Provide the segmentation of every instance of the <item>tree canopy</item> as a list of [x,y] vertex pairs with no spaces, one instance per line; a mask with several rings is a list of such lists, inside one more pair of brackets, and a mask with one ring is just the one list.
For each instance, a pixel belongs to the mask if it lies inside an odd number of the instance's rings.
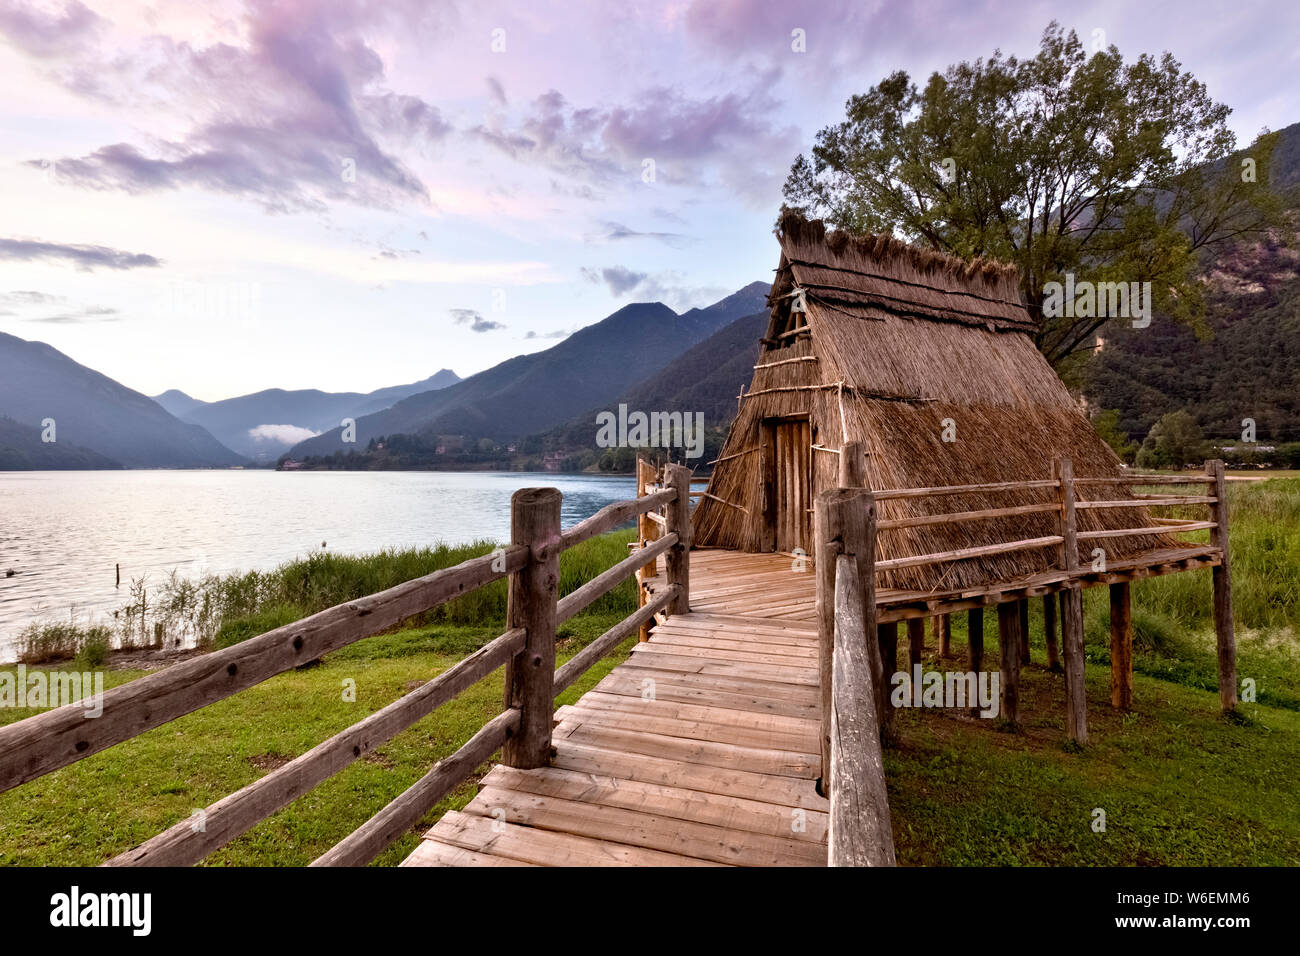
[[1265,132],[1242,155],[1235,154],[1235,136],[1225,123],[1230,112],[1167,52],[1158,58],[1145,54],[1127,65],[1114,45],[1088,53],[1077,35],[1054,22],[1044,31],[1038,54],[1026,60],[998,53],[933,74],[921,90],[904,71],[895,72],[847,103],[845,120],[820,130],[810,156],[798,156],[785,186],[786,205],[854,232],[886,232],[966,258],[985,256],[1017,264],[1028,311],[1041,322],[1038,346],[1055,366],[1086,349],[1109,315],[1044,315],[1045,286],[1070,274],[1076,282],[1151,282],[1155,309],[1196,326],[1205,308],[1194,274],[1199,249],[1263,230],[1275,222],[1281,205],[1268,189],[1268,170],[1276,135]]

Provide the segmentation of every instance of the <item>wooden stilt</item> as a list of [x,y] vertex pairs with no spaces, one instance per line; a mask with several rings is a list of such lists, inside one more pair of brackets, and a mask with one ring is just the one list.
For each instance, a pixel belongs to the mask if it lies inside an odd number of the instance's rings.
[[907,628],[909,647],[909,669],[921,663],[924,651],[925,625],[925,618],[916,617],[907,619]]
[[1235,658],[1235,638],[1232,607],[1229,556],[1228,512],[1223,460],[1206,461],[1206,472],[1213,480],[1213,493],[1217,501],[1212,507],[1212,516],[1217,525],[1210,533],[1212,544],[1221,549],[1221,563],[1212,568],[1213,599],[1218,665],[1218,678],[1221,709],[1225,712],[1235,709],[1237,702],[1237,682]]
[[882,623],[877,626],[877,636],[882,669],[882,684],[885,695],[885,704],[881,711],[883,724],[888,723],[894,714],[890,697],[893,686],[892,679],[897,670],[898,622]]
[[[982,671],[984,647],[984,612],[982,608],[968,610],[967,626],[968,630],[968,669],[977,675]],[[973,706],[971,710],[972,715],[979,715],[979,706]]]
[[1043,596],[1043,605],[1044,627],[1048,667],[1054,671],[1060,671],[1061,667],[1057,629],[1057,615],[1058,599],[1056,594],[1048,594]]
[[1126,710],[1131,707],[1133,690],[1132,655],[1132,633],[1130,587],[1127,582],[1110,584],[1110,615],[1111,703],[1114,707]]
[[1066,702],[1066,732],[1069,739],[1080,745],[1086,744],[1088,739],[1084,671],[1083,620],[1082,591],[1077,585],[1061,591],[1062,612],[1061,617],[1063,641]]
[[951,654],[951,628],[950,615],[946,614],[937,615],[932,619],[935,638],[940,658],[948,658]]
[[1001,663],[1000,686],[1000,716],[1013,724],[1018,723],[1018,694],[1020,659],[1020,624],[1019,601],[1001,603],[997,607]]
[[1029,640],[1029,603],[1027,598],[1017,602],[1017,611],[1019,615],[1019,633],[1018,637],[1020,662],[1023,666],[1031,663]]

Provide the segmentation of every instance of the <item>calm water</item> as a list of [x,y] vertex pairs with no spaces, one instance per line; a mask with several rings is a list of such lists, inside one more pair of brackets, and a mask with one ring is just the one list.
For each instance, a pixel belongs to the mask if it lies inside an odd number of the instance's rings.
[[[563,491],[563,523],[566,528],[612,501],[635,496],[634,478],[522,473],[358,472],[280,472],[248,471],[0,472],[0,661],[13,659],[13,640],[24,625],[39,617],[86,620],[104,616],[127,602],[129,581],[145,575],[155,580],[174,570],[184,576],[269,568],[324,546],[334,553],[362,553],[388,548],[509,538],[509,496],[520,487],[555,486]],[[114,588],[114,564],[121,564],[122,587]]]

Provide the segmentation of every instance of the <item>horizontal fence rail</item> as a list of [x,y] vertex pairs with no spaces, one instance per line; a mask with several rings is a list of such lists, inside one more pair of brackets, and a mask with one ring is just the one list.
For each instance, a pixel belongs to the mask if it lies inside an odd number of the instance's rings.
[[[612,503],[565,532],[559,532],[559,492],[554,489],[523,489],[512,498],[512,542],[508,547],[318,613],[227,648],[207,653],[105,692],[101,717],[88,720],[84,707],[66,706],[0,728],[0,791],[7,790],[131,738],[507,577],[511,620],[505,632],[421,686],[200,812],[201,826],[191,816],[104,864],[110,866],[192,866],[504,666],[507,671],[507,706],[454,753],[436,762],[426,775],[311,864],[315,866],[351,866],[367,864],[403,835],[498,749],[509,766],[526,767],[538,752],[549,754],[554,697],[656,615],[689,609],[689,498],[689,470],[671,465],[665,467],[665,488],[636,499]],[[663,555],[669,564],[666,586],[650,601],[604,633],[557,670],[553,669],[555,628]],[[666,533],[560,599],[557,594],[559,553],[644,515],[658,518]],[[509,748],[523,736],[529,746]]]

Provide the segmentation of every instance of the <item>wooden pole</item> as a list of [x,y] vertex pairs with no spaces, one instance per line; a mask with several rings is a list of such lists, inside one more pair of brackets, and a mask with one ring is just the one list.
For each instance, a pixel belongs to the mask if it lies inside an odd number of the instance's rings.
[[1131,709],[1133,692],[1132,649],[1132,626],[1129,582],[1110,584],[1110,613],[1111,705],[1124,710]]
[[505,706],[521,710],[519,730],[503,744],[502,763],[524,770],[549,764],[554,706],[553,679],[554,674],[561,521],[561,492],[554,488],[527,488],[516,491],[511,500],[511,544],[530,548],[529,562],[509,579],[508,618],[511,627],[523,627],[526,632],[525,648],[506,665]]
[[[977,675],[982,670],[984,649],[984,608],[976,608],[968,611],[967,625],[968,629],[968,669]],[[980,708],[976,706],[972,706],[971,711],[972,715],[978,715]]]
[[1025,666],[1031,663],[1029,640],[1029,600],[1025,598],[1017,602],[1019,618],[1019,645],[1020,663]]
[[[656,472],[652,465],[642,457],[637,457],[637,498],[644,497],[648,484],[653,484]],[[644,607],[646,602],[646,593],[643,583],[647,580],[657,577],[658,559],[637,570],[637,586],[638,608]],[[646,515],[642,514],[638,518],[638,538],[641,548],[659,537],[659,526]],[[652,622],[648,621],[640,626],[638,634],[639,643],[649,641]]]
[[1020,628],[1019,602],[1012,601],[999,604],[997,608],[1001,664],[1000,687],[1000,717],[1013,724],[1018,723],[1018,691],[1020,660],[1019,632]]
[[[822,766],[821,783],[826,784],[830,779],[830,745],[836,621],[836,567],[839,556],[853,558],[860,579],[863,604],[868,608],[871,630],[875,629],[874,555],[875,547],[875,506],[870,492],[865,489],[842,489],[827,490],[817,497],[814,515],[819,633],[819,680],[822,706],[820,731]],[[873,668],[876,714],[881,710],[883,683],[878,649],[868,647],[868,658]]]
[[933,618],[933,628],[940,658],[948,658],[951,654],[951,623],[949,614],[940,614]]
[[[1063,638],[1066,708],[1066,731],[1068,739],[1082,746],[1087,741],[1082,592],[1079,584],[1073,580],[1061,593],[1061,625]],[[1079,568],[1073,468],[1071,459],[1063,458],[1054,462],[1053,474],[1058,483],[1062,545],[1062,568],[1074,576]]]
[[692,537],[690,506],[690,470],[683,465],[667,464],[665,468],[665,487],[677,489],[677,499],[667,506],[666,532],[678,534],[678,542],[665,554],[666,574],[669,585],[678,585],[679,590],[667,606],[666,610],[669,615],[688,613],[690,609],[689,596],[689,554]]
[[839,466],[839,488],[861,488],[867,486],[864,448],[863,443],[856,441],[849,441],[844,443],[841,450]]
[[882,673],[881,690],[883,705],[880,713],[882,726],[889,723],[893,715],[893,709],[891,697],[893,676],[897,671],[898,627],[897,621],[877,625],[877,640]]
[[1216,502],[1211,508],[1216,527],[1210,531],[1211,543],[1222,551],[1220,564],[1212,568],[1213,599],[1218,665],[1218,677],[1221,708],[1225,713],[1236,708],[1237,701],[1237,682],[1235,658],[1235,639],[1230,579],[1228,511],[1223,460],[1206,461],[1206,473],[1210,477]]
[[909,673],[912,673],[915,666],[921,663],[924,652],[925,642],[925,618],[915,617],[906,620],[909,649]]
[[1080,585],[1072,584],[1061,592],[1062,606],[1061,620],[1062,626],[1066,698],[1066,731],[1068,739],[1083,746],[1088,740],[1084,669],[1084,648],[1082,594]]
[[1056,594],[1048,594],[1043,596],[1043,613],[1047,660],[1049,669],[1059,672],[1061,668],[1057,626],[1057,615],[1058,599]]

